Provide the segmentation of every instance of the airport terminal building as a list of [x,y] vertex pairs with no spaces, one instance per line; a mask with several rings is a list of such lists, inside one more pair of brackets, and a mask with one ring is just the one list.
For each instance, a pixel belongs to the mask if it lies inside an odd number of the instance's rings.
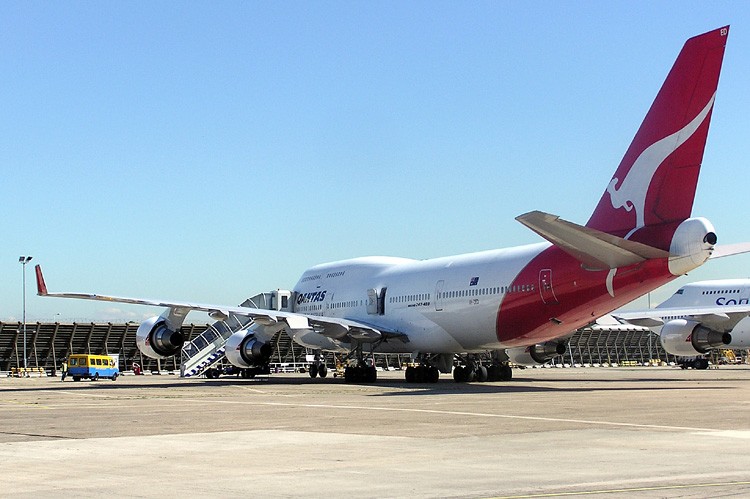
[[[187,340],[182,355],[160,360],[152,359],[143,355],[136,346],[135,335],[138,323],[41,323],[26,324],[26,344],[27,366],[32,370],[55,373],[70,354],[119,355],[120,371],[132,370],[135,362],[148,371],[171,371],[184,374],[190,350],[210,352],[199,366],[191,369],[187,375],[198,375],[206,368],[221,362],[222,323],[183,325],[182,332]],[[662,347],[658,337],[646,328],[627,325],[596,325],[580,329],[570,339],[566,353],[553,359],[551,363],[575,365],[641,365],[675,361],[674,356],[667,354]],[[23,366],[24,336],[22,322],[0,323],[0,372],[9,372]],[[306,350],[294,342],[282,331],[273,338],[272,367],[293,368],[306,365]],[[408,356],[390,355],[378,355],[376,360],[381,367],[399,367],[408,360]],[[713,360],[746,361],[746,351],[717,351]],[[231,328],[226,328],[225,338],[231,332]]]

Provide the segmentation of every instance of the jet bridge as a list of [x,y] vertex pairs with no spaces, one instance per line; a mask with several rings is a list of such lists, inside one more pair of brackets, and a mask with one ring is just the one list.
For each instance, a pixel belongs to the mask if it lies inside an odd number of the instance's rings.
[[[181,351],[181,359],[180,376],[185,377],[198,376],[225,357],[225,345],[228,338],[235,333],[251,326],[253,322],[251,317],[230,313],[226,320],[218,321],[208,326],[206,330],[184,345]],[[290,291],[279,290],[271,292],[260,293],[246,300],[238,306],[243,307],[273,310],[285,309],[289,306],[291,295]]]

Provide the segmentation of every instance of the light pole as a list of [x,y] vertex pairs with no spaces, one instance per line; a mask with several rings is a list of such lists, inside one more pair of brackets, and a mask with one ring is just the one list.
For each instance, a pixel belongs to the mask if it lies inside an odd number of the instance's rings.
[[26,283],[25,272],[26,264],[33,258],[30,256],[19,256],[19,263],[21,263],[23,267],[23,344],[23,363],[24,371],[27,375],[27,344],[26,321]]

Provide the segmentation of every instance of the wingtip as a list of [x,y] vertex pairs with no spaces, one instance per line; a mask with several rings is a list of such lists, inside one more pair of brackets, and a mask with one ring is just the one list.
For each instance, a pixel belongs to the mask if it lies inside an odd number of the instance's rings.
[[539,220],[554,221],[561,218],[557,215],[556,215],[540,211],[541,210],[534,210],[515,217],[515,220],[525,224],[529,221]]
[[36,276],[37,290],[37,294],[40,296],[46,296],[48,293],[45,281],[42,272],[41,266],[38,263],[35,267]]

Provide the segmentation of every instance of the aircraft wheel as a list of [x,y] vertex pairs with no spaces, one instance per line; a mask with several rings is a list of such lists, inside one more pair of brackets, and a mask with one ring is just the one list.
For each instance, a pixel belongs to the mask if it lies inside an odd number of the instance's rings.
[[311,378],[315,378],[318,374],[318,365],[314,363],[310,365],[309,370],[309,375]]
[[429,367],[427,373],[427,381],[431,383],[436,383],[439,381],[439,377],[440,373],[437,367]]
[[507,364],[506,364],[500,367],[500,381],[510,381],[512,378],[512,368]]
[[318,375],[320,378],[324,378],[327,376],[328,372],[327,367],[323,364],[321,364],[318,369]]
[[488,379],[488,372],[486,367],[479,365],[475,370],[475,375],[476,381],[481,382],[486,382]]
[[349,383],[356,381],[356,373],[357,375],[355,368],[351,366],[347,366],[345,370],[344,377],[346,382]]
[[463,366],[456,366],[453,371],[453,375],[455,382],[459,383],[468,382],[468,377],[466,373],[467,368]]
[[415,369],[413,366],[409,366],[406,370],[405,375],[405,379],[407,383],[414,383],[416,380],[416,376]]

